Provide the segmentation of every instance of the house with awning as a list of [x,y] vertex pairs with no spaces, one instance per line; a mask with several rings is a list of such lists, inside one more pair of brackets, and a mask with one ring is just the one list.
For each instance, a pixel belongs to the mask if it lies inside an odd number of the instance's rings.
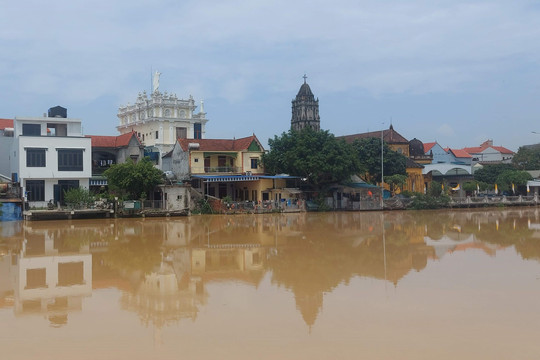
[[178,181],[191,183],[192,187],[202,194],[218,198],[228,197],[235,201],[251,201],[256,202],[269,200],[280,201],[284,199],[295,198],[299,195],[295,190],[287,187],[287,181],[296,178],[285,175],[266,175],[260,159],[264,153],[264,148],[255,135],[237,139],[190,139],[178,138],[172,151],[163,156],[162,162],[164,171],[170,173]]

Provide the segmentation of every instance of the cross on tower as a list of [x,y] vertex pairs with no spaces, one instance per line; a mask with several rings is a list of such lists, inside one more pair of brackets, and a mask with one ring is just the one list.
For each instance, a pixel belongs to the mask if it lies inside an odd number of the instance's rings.
[[307,77],[305,73],[303,77],[304,81],[304,84],[306,84],[306,81]]

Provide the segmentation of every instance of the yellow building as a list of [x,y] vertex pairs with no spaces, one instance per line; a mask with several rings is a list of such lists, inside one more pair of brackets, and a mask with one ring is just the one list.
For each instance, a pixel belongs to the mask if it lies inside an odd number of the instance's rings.
[[178,139],[172,151],[163,157],[164,170],[170,170],[178,180],[190,181],[193,187],[202,194],[218,198],[228,197],[234,201],[248,201],[252,202],[271,201],[280,202],[298,198],[298,191],[287,187],[287,180],[297,179],[287,175],[267,176],[260,160],[265,150],[256,136],[252,136],[236,139]]

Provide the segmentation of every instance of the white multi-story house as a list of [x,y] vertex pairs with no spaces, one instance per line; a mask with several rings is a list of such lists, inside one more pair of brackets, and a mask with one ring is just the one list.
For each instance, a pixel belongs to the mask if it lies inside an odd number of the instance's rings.
[[[155,73],[152,93],[148,96],[146,92],[140,93],[134,103],[119,107],[118,113],[119,123],[117,130],[122,134],[135,132],[144,146],[146,155],[158,162],[162,155],[170,151],[178,138],[185,139],[205,139],[205,126],[208,121],[202,100],[197,113],[195,102],[191,95],[187,100],[178,98],[175,94],[161,93],[159,89],[159,73]],[[154,159],[152,153],[156,154]]]
[[63,203],[64,191],[74,187],[88,188],[91,175],[91,139],[83,136],[81,120],[68,118],[66,109],[58,106],[48,110],[48,117],[14,117],[14,136],[12,149],[10,153],[11,168],[15,178],[22,188],[24,195],[30,206],[43,207],[50,201]]

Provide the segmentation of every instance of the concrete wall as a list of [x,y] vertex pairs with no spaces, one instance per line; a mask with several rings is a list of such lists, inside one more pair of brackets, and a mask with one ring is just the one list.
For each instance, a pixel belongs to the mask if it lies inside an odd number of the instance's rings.
[[[172,163],[171,170],[179,180],[188,179],[190,170],[189,165],[189,152],[184,152],[180,145],[176,143],[173,149],[172,156]],[[202,162],[204,167],[204,160],[198,160]]]
[[0,174],[5,176],[11,178],[11,165],[10,161],[12,154],[12,149],[14,138],[5,136],[4,136],[0,130]]

